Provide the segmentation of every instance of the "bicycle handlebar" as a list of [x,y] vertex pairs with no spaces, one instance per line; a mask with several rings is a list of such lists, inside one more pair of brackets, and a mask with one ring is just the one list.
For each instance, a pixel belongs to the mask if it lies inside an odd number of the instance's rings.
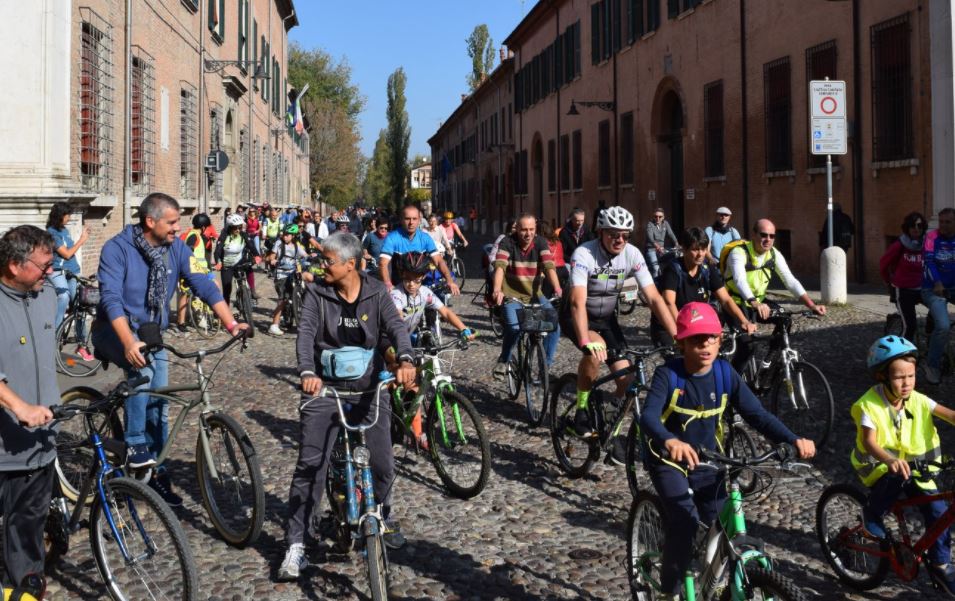
[[[777,461],[784,466],[792,465],[794,458],[799,456],[794,446],[788,443],[780,443],[773,448],[756,457],[748,457],[732,458],[713,450],[696,445],[691,446],[702,461],[698,466],[710,467],[716,469],[722,469],[726,467],[739,468],[750,468],[758,466],[772,460]],[[669,454],[666,449],[662,448],[660,454],[661,458],[669,459]]]
[[138,376],[121,382],[102,399],[93,402],[86,406],[72,405],[55,405],[48,407],[53,415],[53,420],[50,425],[70,419],[81,413],[95,413],[100,411],[102,407],[110,404],[119,398],[124,398],[129,396],[140,386],[149,382],[150,376]]
[[426,356],[432,356],[442,351],[450,349],[452,347],[456,346],[461,350],[465,350],[469,348],[469,343],[470,341],[462,337],[456,337],[451,340],[441,345],[428,347],[415,347],[411,349],[416,358]]
[[167,350],[182,359],[186,359],[201,358],[210,355],[218,354],[225,351],[237,342],[241,341],[243,351],[247,346],[248,330],[241,330],[238,335],[232,337],[216,349],[207,349],[190,352],[181,352],[171,345],[164,342],[158,345],[151,345],[144,350],[147,352],[161,348]]
[[634,358],[636,360],[640,360],[659,353],[664,353],[673,349],[675,347],[669,346],[660,346],[660,347],[649,349],[626,349],[621,352],[626,356]]
[[374,418],[369,424],[359,424],[355,426],[350,425],[347,421],[343,404],[338,391],[333,387],[323,383],[322,388],[317,396],[326,396],[334,398],[336,403],[341,424],[347,431],[360,432],[369,429],[377,423],[380,414],[381,390],[391,382],[394,378],[393,376],[381,380],[375,388],[363,391],[348,392],[348,395],[360,396],[368,393],[375,392],[375,413]]

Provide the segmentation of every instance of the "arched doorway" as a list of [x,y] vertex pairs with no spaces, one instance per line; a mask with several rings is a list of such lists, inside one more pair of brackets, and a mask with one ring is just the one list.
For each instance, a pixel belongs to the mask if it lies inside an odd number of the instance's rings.
[[671,84],[659,91],[654,112],[657,144],[658,170],[658,196],[651,209],[658,205],[664,207],[667,213],[667,218],[675,232],[681,232],[685,226],[684,181],[684,155],[683,148],[684,126],[684,115],[683,104],[677,89]]
[[538,217],[544,218],[543,193],[543,146],[540,134],[535,134],[532,146],[532,150],[531,163],[533,172],[534,192],[534,208]]

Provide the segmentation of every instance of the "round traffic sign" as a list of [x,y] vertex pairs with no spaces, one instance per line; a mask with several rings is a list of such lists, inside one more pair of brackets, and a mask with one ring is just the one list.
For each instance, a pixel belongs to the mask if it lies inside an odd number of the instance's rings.
[[826,96],[821,99],[820,104],[820,108],[822,112],[828,115],[832,114],[836,111],[837,107],[837,102],[835,98],[831,96]]

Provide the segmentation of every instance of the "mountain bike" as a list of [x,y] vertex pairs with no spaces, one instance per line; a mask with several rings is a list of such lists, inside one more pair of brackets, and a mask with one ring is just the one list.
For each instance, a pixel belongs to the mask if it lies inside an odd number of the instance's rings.
[[464,244],[455,240],[451,242],[447,255],[449,257],[448,266],[451,271],[454,278],[459,287],[463,289],[466,279],[466,274],[465,265],[457,249],[462,248]]
[[392,393],[392,440],[408,440],[417,448],[417,441],[412,429],[412,422],[419,408],[425,407],[425,431],[429,455],[442,482],[451,494],[462,499],[469,499],[479,494],[485,486],[491,470],[490,447],[481,416],[470,401],[454,389],[450,370],[454,351],[468,349],[467,339],[455,339],[443,345],[425,343],[422,348],[414,348],[414,363],[420,375],[420,389],[412,396],[407,395],[403,388],[397,386]]
[[68,279],[76,279],[78,283],[77,292],[70,301],[63,320],[55,333],[57,349],[55,357],[58,370],[62,373],[75,377],[83,377],[93,375],[101,366],[101,360],[94,358],[87,361],[75,351],[84,346],[88,353],[93,354],[92,333],[92,325],[99,300],[99,291],[95,276],[86,278],[67,272],[63,272]]
[[[640,411],[639,399],[648,390],[653,371],[662,354],[670,347],[622,351],[623,358],[630,360],[630,365],[599,378],[593,382],[589,403],[597,436],[585,438],[577,434],[574,425],[577,403],[577,373],[565,373],[559,379],[551,392],[550,427],[552,441],[558,464],[564,473],[573,478],[580,478],[587,474],[600,456],[610,452],[614,439],[622,429],[624,420],[629,416],[633,416],[627,436],[627,476],[632,492],[637,490],[636,471],[641,463],[639,415]],[[633,377],[622,400],[617,398],[608,390],[600,390],[603,385],[614,384],[617,377]]]
[[85,507],[90,504],[88,527],[93,556],[110,596],[117,601],[135,601],[141,599],[199,599],[198,572],[187,538],[177,517],[159,495],[141,481],[125,476],[123,470],[110,462],[109,454],[123,455],[124,442],[100,437],[99,424],[105,415],[114,414],[136,387],[149,380],[144,377],[120,384],[109,395],[87,405],[69,404],[51,408],[55,420],[64,421],[80,414],[84,416],[86,438],[57,436],[57,443],[61,453],[71,453],[81,448],[90,456],[71,511],[56,482],[45,529],[48,565],[54,564],[69,551],[70,537],[82,527],[81,519]]
[[235,291],[236,295],[235,304],[239,311],[240,318],[251,326],[248,332],[249,338],[254,337],[255,330],[253,318],[253,303],[252,294],[247,279],[247,274],[252,271],[252,264],[247,261],[234,266],[234,281],[236,282]]
[[511,400],[515,400],[524,390],[528,422],[535,427],[542,424],[546,415],[549,392],[549,378],[543,341],[545,335],[556,335],[558,317],[556,309],[546,308],[536,302],[526,304],[516,299],[505,299],[505,302],[517,302],[522,305],[517,311],[519,332],[506,373],[508,394]]
[[[388,599],[388,560],[383,538],[385,527],[381,506],[377,503],[374,491],[370,451],[366,443],[366,431],[376,424],[379,417],[382,391],[391,380],[384,380],[375,388],[374,416],[370,423],[349,424],[346,415],[352,404],[343,402],[337,390],[326,384],[318,396],[334,398],[338,409],[341,426],[336,444],[331,454],[326,490],[335,526],[335,542],[338,551],[345,552],[360,550],[365,559],[370,595],[373,600]],[[359,394],[348,392],[348,396]]]
[[[868,492],[855,483],[839,483],[830,486],[823,491],[816,508],[816,531],[824,556],[841,581],[858,590],[871,590],[882,584],[891,569],[902,581],[913,581],[918,576],[919,566],[929,562],[927,551],[939,537],[955,523],[955,490],[949,489],[942,492],[895,501],[886,517],[886,539],[879,539],[866,532],[863,526],[862,510],[868,500]],[[913,530],[917,533],[922,526],[921,515],[916,527],[910,526],[906,514],[914,508],[942,499],[950,504],[948,510],[917,539],[913,539]],[[926,475],[932,467],[950,473],[955,467],[955,462],[950,458],[932,461],[914,460],[910,462],[912,469]],[[931,582],[936,589],[940,588],[936,574],[928,569]],[[932,478],[939,477],[939,473],[934,471]]]
[[[424,312],[423,326],[432,334],[434,344],[439,346],[443,344],[443,337],[440,314],[437,310],[425,307]],[[446,282],[442,278],[431,285],[432,292],[446,305],[450,307],[452,303],[452,296],[449,288]]]
[[[168,344],[160,343],[146,348],[146,353],[161,347],[181,359],[195,361],[196,383],[167,386],[147,391],[152,397],[166,400],[182,408],[170,430],[165,446],[156,460],[157,468],[168,458],[176,439],[188,416],[198,408],[198,432],[195,454],[196,476],[204,507],[214,527],[229,544],[242,548],[254,542],[261,531],[265,513],[264,487],[257,454],[249,436],[239,422],[213,405],[210,391],[212,377],[222,358],[206,376],[203,368],[203,359],[224,352],[237,343],[246,349],[246,337],[232,337],[218,348],[191,352],[181,352]],[[68,497],[73,498],[80,489],[78,475],[91,458],[78,454],[63,462],[58,473],[61,485]],[[103,395],[93,388],[78,387],[65,392],[62,398],[64,405],[89,405],[102,400]],[[101,432],[112,430],[116,438],[121,438],[122,429],[118,406],[97,425]],[[190,392],[199,393],[191,399],[182,394]]]
[[[757,457],[732,458],[707,449],[696,449],[701,461],[696,469],[718,469],[727,475],[729,494],[717,519],[711,524],[701,524],[694,545],[694,554],[699,568],[689,570],[685,576],[681,598],[687,601],[718,599],[722,601],[750,599],[803,600],[805,596],[792,581],[773,569],[771,558],[764,553],[762,541],[748,535],[743,509],[744,498],[737,481],[740,471],[754,468],[770,461],[777,461],[781,469],[788,471],[808,465],[794,463],[795,449],[784,443]],[[627,566],[633,599],[644,601],[668,598],[660,590],[660,573],[664,535],[664,517],[666,509],[658,495],[641,490],[634,499],[629,512],[627,527]]]
[[623,286],[618,295],[615,311],[618,315],[629,315],[635,310],[638,304],[647,305],[646,299],[635,278],[631,277],[624,281]]

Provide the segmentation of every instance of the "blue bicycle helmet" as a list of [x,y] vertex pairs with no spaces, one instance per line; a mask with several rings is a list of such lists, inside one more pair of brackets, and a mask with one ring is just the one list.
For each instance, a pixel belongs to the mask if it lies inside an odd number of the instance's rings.
[[917,356],[918,350],[914,344],[901,336],[889,335],[878,339],[870,348],[867,359],[867,369],[874,375],[882,371],[888,364],[892,360],[908,356]]

